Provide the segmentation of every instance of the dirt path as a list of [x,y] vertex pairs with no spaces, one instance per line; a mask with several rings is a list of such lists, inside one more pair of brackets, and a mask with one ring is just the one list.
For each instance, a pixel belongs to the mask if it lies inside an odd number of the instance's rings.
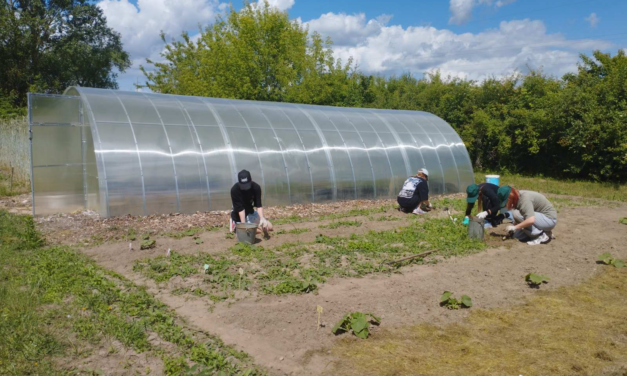
[[[128,258],[128,248],[105,246],[84,250],[101,264],[122,274],[138,283],[146,285],[158,298],[173,308],[193,326],[219,336],[224,342],[250,354],[258,364],[267,368],[274,374],[322,375],[334,359],[325,351],[337,338],[331,334],[331,327],[343,314],[353,311],[372,312],[383,317],[383,326],[390,327],[427,322],[442,324],[459,321],[467,315],[467,311],[451,311],[438,307],[439,297],[444,290],[471,295],[476,308],[487,308],[516,304],[524,297],[534,293],[524,282],[524,274],[534,272],[551,277],[551,282],[542,289],[550,289],[582,282],[594,274],[599,267],[595,262],[599,253],[610,252],[618,258],[627,258],[627,226],[619,224],[619,218],[627,216],[627,205],[609,208],[562,208],[555,234],[558,239],[547,245],[532,247],[512,241],[511,246],[495,248],[472,256],[444,260],[434,265],[411,266],[401,269],[402,273],[389,276],[375,276],[359,279],[332,279],[320,287],[319,293],[294,296],[265,296],[258,298],[247,298],[228,305],[223,303],[212,310],[203,299],[187,298],[170,294],[169,290],[141,277],[132,271],[132,262]],[[317,305],[324,307],[323,322],[326,326],[316,331]],[[220,233],[222,240],[207,238],[202,240],[218,249],[225,246],[224,234]],[[399,222],[382,222],[381,228],[398,226]],[[312,231],[298,236],[302,241],[316,233]],[[317,227],[320,223],[304,223],[296,226],[312,226]],[[364,226],[355,230],[360,233],[369,228]],[[341,235],[328,230],[324,230],[327,235]]]

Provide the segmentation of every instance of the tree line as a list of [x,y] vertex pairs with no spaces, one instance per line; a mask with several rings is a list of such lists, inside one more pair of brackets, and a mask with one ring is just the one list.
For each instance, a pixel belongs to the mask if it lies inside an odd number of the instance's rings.
[[[185,32],[179,40],[169,42],[162,36],[165,48],[160,62],[148,61],[142,69],[146,77],[146,87],[155,92],[173,94],[339,106],[418,110],[434,113],[452,125],[464,140],[476,169],[617,182],[627,182],[627,59],[623,50],[614,55],[595,52],[590,56],[582,55],[577,71],[561,77],[548,76],[539,71],[477,81],[446,77],[438,73],[428,74],[419,79],[409,74],[385,77],[364,74],[353,62],[335,59],[331,49],[332,41],[310,32],[299,22],[289,19],[289,15],[266,5],[246,4],[239,12],[232,9],[212,25],[202,28],[199,36],[193,39]],[[107,81],[95,82],[85,86],[114,85],[114,75]],[[117,66],[121,71],[125,66],[122,58]]]

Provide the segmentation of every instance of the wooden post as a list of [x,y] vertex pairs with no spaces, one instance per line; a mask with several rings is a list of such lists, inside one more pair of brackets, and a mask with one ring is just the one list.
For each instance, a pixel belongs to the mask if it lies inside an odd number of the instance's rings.
[[13,177],[14,173],[14,168],[15,167],[11,166],[11,170],[10,183],[10,194],[12,194]]

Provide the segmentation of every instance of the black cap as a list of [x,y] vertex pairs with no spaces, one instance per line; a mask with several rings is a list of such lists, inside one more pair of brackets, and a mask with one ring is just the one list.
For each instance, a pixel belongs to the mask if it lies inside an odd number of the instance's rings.
[[243,170],[238,173],[238,182],[241,190],[248,190],[251,188],[252,184],[252,178],[250,172],[246,170]]

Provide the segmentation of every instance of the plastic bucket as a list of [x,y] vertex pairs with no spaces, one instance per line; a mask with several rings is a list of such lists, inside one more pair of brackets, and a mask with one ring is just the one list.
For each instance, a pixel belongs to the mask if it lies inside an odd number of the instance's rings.
[[243,243],[254,244],[258,225],[254,223],[236,223],[236,233],[238,241]]
[[500,179],[500,175],[486,175],[486,183],[494,184],[495,185],[499,186]]
[[484,219],[480,219],[475,217],[471,217],[469,221],[468,230],[468,234],[469,238],[484,241],[484,223],[485,223]]

